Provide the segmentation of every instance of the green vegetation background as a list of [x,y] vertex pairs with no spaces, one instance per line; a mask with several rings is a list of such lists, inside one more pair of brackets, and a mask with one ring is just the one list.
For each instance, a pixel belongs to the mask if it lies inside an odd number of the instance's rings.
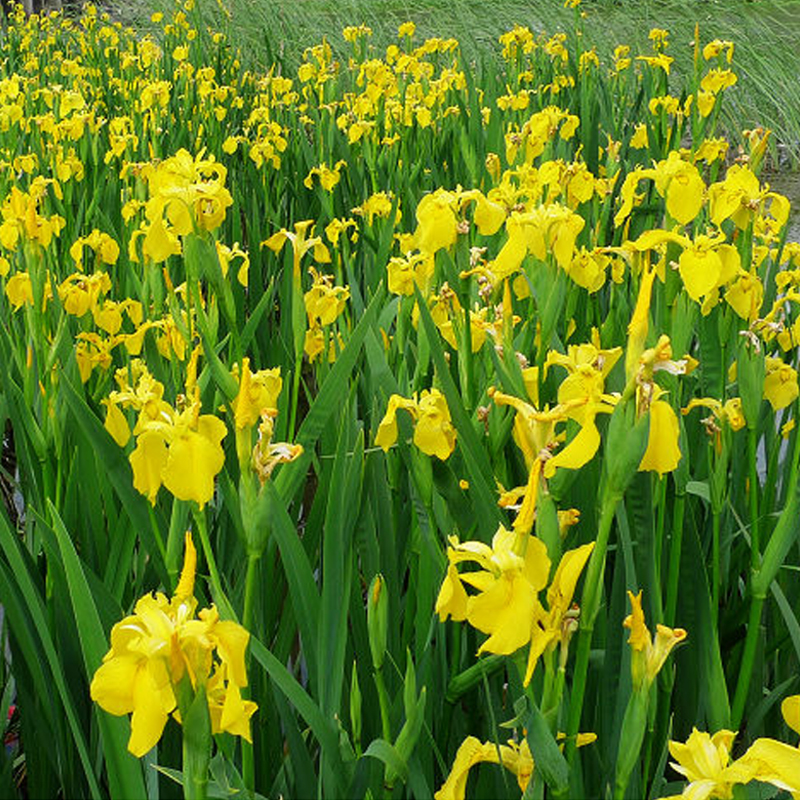
[[[738,131],[760,125],[773,131],[771,166],[783,169],[800,164],[800,0],[584,0],[581,9],[585,16],[586,47],[596,46],[602,60],[607,60],[616,44],[630,44],[634,50],[645,51],[650,28],[659,27],[670,31],[670,53],[675,59],[673,75],[690,75],[695,24],[699,24],[704,38],[730,39],[736,43],[734,64],[740,83],[726,94],[725,131],[736,142]],[[268,67],[276,61],[288,70],[299,64],[303,49],[326,38],[336,51],[346,52],[341,34],[342,27],[364,23],[373,28],[372,44],[381,49],[396,39],[397,27],[406,20],[415,21],[419,36],[456,37],[468,61],[481,73],[488,59],[498,57],[497,36],[517,24],[548,33],[574,30],[574,10],[563,7],[563,0],[414,0],[198,0],[211,25],[226,32],[241,48],[247,67]],[[139,27],[147,29],[150,10],[171,10],[169,0],[151,0],[152,4],[130,6],[121,13]]]

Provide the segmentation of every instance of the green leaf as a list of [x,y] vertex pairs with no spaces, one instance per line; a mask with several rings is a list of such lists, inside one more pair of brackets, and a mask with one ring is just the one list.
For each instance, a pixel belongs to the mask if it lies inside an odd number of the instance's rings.
[[363,435],[359,434],[354,453],[348,454],[348,413],[345,409],[339,435],[339,441],[332,471],[328,483],[327,506],[322,541],[322,584],[318,646],[319,663],[325,666],[319,670],[319,697],[324,714],[329,715],[340,713],[341,699],[345,678],[344,672],[345,652],[348,635],[347,618],[349,597],[342,587],[350,587],[352,579],[353,562],[351,545],[356,512],[360,506],[363,463]]
[[270,517],[272,521],[272,532],[277,542],[289,587],[290,597],[300,631],[304,655],[311,675],[317,675],[317,623],[320,613],[320,598],[311,566],[294,524],[287,511],[272,481],[267,481],[264,488],[270,504]]
[[18,588],[26,604],[31,621],[36,631],[59,696],[61,700],[87,782],[92,797],[100,797],[101,793],[90,759],[84,732],[80,725],[77,708],[70,694],[57,649],[51,636],[45,615],[44,602],[34,583],[21,551],[21,545],[11,530],[3,510],[0,514],[0,548],[4,553]]
[[569,767],[555,740],[554,736],[541,712],[535,703],[531,703],[527,729],[527,740],[537,769],[546,783],[555,793],[561,793],[567,789],[569,782]]
[[325,752],[325,757],[329,767],[328,793],[335,794],[344,774],[343,768],[341,764],[338,733],[334,722],[325,718],[319,708],[282,663],[256,638],[251,635],[250,644],[253,657],[260,663],[277,687],[308,724]]
[[294,496],[307,472],[314,446],[329,420],[331,414],[341,406],[343,398],[348,390],[348,381],[359,356],[367,334],[372,328],[384,302],[385,290],[381,284],[363,316],[357,325],[324,382],[297,434],[296,440],[304,447],[304,454],[295,461],[282,467],[275,484],[282,498],[287,501]]
[[[53,520],[53,529],[58,545],[66,577],[88,679],[92,677],[101,664],[108,647],[107,641],[96,606],[80,561],[69,535],[55,507],[48,500],[48,510]],[[104,744],[103,751],[106,761],[112,798],[138,798],[146,796],[140,763],[126,750],[130,729],[127,719],[113,716],[98,708],[97,713]]]
[[385,740],[380,738],[372,741],[362,756],[375,758],[381,761],[385,764],[387,771],[392,770],[405,783],[408,777],[408,772],[406,764],[394,746]]
[[437,376],[441,384],[453,422],[458,432],[458,444],[462,450],[470,477],[470,483],[476,499],[475,510],[481,527],[487,536],[494,532],[502,522],[502,517],[497,507],[494,487],[489,485],[487,477],[494,474],[486,452],[480,441],[470,418],[465,409],[447,364],[439,335],[426,303],[419,290],[416,286],[415,293],[422,323],[429,340]]
[[703,482],[695,481],[689,481],[686,485],[686,492],[699,497],[708,503],[710,503],[710,492],[708,483],[704,481]]
[[[76,421],[100,460],[106,466],[106,476],[120,499],[132,523],[126,530],[126,535],[134,536],[138,533],[147,549],[152,564],[164,586],[170,586],[168,574],[160,548],[154,537],[146,499],[134,489],[131,468],[123,450],[119,447],[66,376],[62,375],[60,383],[64,397]],[[159,530],[166,530],[167,526],[155,510]]]

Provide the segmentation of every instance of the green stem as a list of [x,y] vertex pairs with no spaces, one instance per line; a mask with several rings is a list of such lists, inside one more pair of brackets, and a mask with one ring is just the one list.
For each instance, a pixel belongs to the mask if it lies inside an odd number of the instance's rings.
[[374,673],[374,678],[378,694],[382,727],[382,738],[388,742],[391,742],[391,730],[389,712],[389,700],[382,673],[382,669],[376,669]]
[[759,485],[758,481],[756,455],[758,436],[756,428],[748,428],[748,452],[749,486],[748,492],[751,522],[751,566],[753,570],[758,570],[761,561],[759,521],[758,495]]
[[148,509],[151,526],[157,546],[158,546],[160,555],[166,565],[166,550],[155,514],[153,505],[148,503]]
[[786,503],[765,550],[763,560],[752,574],[750,583],[751,603],[749,620],[741,666],[735,692],[732,713],[732,725],[737,729],[741,723],[753,669],[762,611],[767,593],[793,543],[797,537],[798,506],[800,502],[798,495],[798,477],[800,477],[800,435],[796,435],[792,457],[788,472]]
[[658,515],[657,513],[654,547],[654,577],[656,580],[656,587],[659,594],[661,589],[661,570],[663,546],[664,531],[666,520],[666,510],[667,488],[668,479],[667,476],[658,478],[657,489]]
[[720,565],[720,526],[721,514],[717,511],[712,511],[712,587],[711,585],[712,620],[716,631],[717,627],[720,599],[720,584],[721,580]]
[[605,560],[609,537],[619,496],[609,491],[605,496],[602,504],[596,543],[589,562],[582,598],[582,609],[578,639],[578,646],[573,680],[567,729],[567,756],[570,763],[574,761],[586,687],[590,649],[595,619],[599,608]]
[[227,600],[223,591],[215,557],[210,544],[205,512],[194,508],[192,510],[199,534],[204,555],[208,566],[212,591],[215,600],[220,606],[223,602],[227,604]]
[[294,441],[294,435],[296,420],[299,392],[300,374],[302,366],[302,356],[296,360],[295,370],[292,379],[291,405],[289,410],[290,414],[287,438],[288,441]]
[[248,562],[246,575],[243,616],[243,626],[248,630],[252,629],[253,613],[254,591],[256,583],[257,573],[257,568],[260,557],[260,553],[250,553],[248,556]]
[[[250,553],[248,557],[248,564],[246,576],[243,618],[243,624],[246,630],[250,631],[252,627],[254,592],[257,575],[257,570],[260,554]],[[255,790],[255,765],[253,744],[242,739],[242,758],[243,776],[246,788],[253,794]]]
[[677,600],[683,532],[683,525],[685,505],[685,495],[681,494],[676,496],[673,508],[673,526],[668,576],[665,618],[665,623],[668,627],[674,625]]
[[757,647],[761,616],[765,598],[752,595],[751,599],[750,612],[744,649],[733,702],[731,723],[734,730],[738,730],[742,721],[746,699],[749,691]]

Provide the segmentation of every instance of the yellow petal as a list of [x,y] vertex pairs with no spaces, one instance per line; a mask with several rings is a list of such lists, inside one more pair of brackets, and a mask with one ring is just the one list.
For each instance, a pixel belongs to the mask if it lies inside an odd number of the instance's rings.
[[547,594],[548,607],[552,612],[555,608],[563,613],[567,611],[571,603],[575,588],[586,563],[591,555],[595,543],[592,542],[566,552],[562,557]]
[[635,651],[643,651],[651,644],[650,633],[645,623],[644,614],[642,608],[642,591],[635,595],[629,590],[627,593],[631,603],[632,611],[630,615],[624,620],[623,625],[631,630],[631,632],[628,642]]
[[403,408],[412,411],[416,409],[416,404],[412,401],[407,400],[399,395],[394,394],[390,397],[385,415],[381,421],[375,439],[375,444],[387,452],[390,447],[396,443],[398,435],[396,416],[398,409]]
[[693,300],[699,301],[701,297],[707,294],[717,285],[723,267],[722,258],[713,250],[702,250],[698,248],[686,248],[679,259],[679,270],[687,292]]
[[800,695],[794,695],[784,699],[781,705],[781,711],[787,725],[796,733],[800,734]]
[[455,565],[451,563],[448,567],[447,573],[442,583],[435,605],[435,612],[439,615],[440,621],[444,622],[450,615],[454,621],[462,621],[466,619],[467,602],[468,598]]
[[474,214],[474,221],[481,235],[491,236],[499,230],[506,218],[506,212],[504,207],[487,199],[483,194],[478,194],[476,201],[476,206]]
[[672,649],[687,638],[687,632],[681,628],[673,629],[657,623],[655,638],[647,659],[647,676],[650,681],[654,680],[660,671]]
[[545,463],[545,477],[549,478],[554,475],[557,467],[563,467],[569,469],[578,469],[592,459],[598,450],[600,443],[600,435],[594,420],[594,414],[587,413],[585,423],[578,433],[569,443],[552,458]]
[[681,455],[679,444],[679,425],[677,417],[673,409],[666,401],[656,400],[650,405],[650,419],[648,445],[639,467],[639,471],[645,471],[650,470],[658,472],[660,476],[675,469],[680,461]]
[[125,416],[116,404],[108,400],[104,400],[107,410],[104,426],[105,428],[120,447],[124,447],[130,439],[130,430]]
[[144,253],[155,263],[160,263],[164,261],[171,255],[181,253],[180,243],[177,237],[166,229],[161,219],[157,219],[149,225],[145,236],[143,246]]
[[669,182],[666,197],[667,212],[682,225],[686,225],[696,217],[703,205],[705,185],[696,167],[686,163],[684,168],[675,174]]
[[435,456],[441,460],[446,460],[453,452],[456,440],[456,432],[451,422],[449,411],[444,396],[433,389],[428,395],[424,392],[417,407],[418,411],[418,418],[415,426],[414,443],[424,453]]
[[435,253],[441,249],[448,248],[455,243],[457,236],[457,228],[458,222],[450,204],[449,194],[439,191],[424,196],[417,207],[416,215],[418,224],[414,237],[416,247],[426,253]]
[[224,463],[224,454],[221,447],[195,431],[189,431],[172,441],[169,448],[168,457],[162,471],[164,486],[178,499],[195,501],[202,507],[212,498],[214,490],[214,479]]
[[532,631],[530,647],[524,679],[523,685],[527,687],[532,677],[539,659],[548,647],[557,640],[559,636],[559,632],[551,628],[544,628],[534,623]]
[[257,709],[257,705],[251,701],[243,701],[238,686],[232,682],[228,682],[220,723],[220,730],[239,736],[252,743],[252,739],[250,727],[250,718]]
[[765,377],[763,391],[763,395],[770,403],[774,411],[787,407],[800,395],[800,388],[798,384],[798,373],[789,365],[781,362],[778,367],[769,371]]
[[133,689],[142,660],[141,656],[121,656],[112,658],[102,664],[96,672],[91,683],[90,692],[92,700],[98,703],[103,710],[115,716],[119,716],[132,712],[134,707]]
[[519,270],[528,250],[526,239],[521,224],[512,216],[506,222],[506,230],[508,234],[508,239],[500,250],[495,260],[490,263],[489,268],[499,281]]
[[165,710],[161,692],[156,690],[149,677],[147,670],[140,670],[133,691],[135,707],[131,719],[131,734],[128,744],[129,751],[136,757],[142,757],[153,748],[160,738],[168,718],[168,711]]
[[478,652],[489,652],[507,655],[513,653],[529,641],[531,633],[531,623],[537,603],[536,593],[531,585],[521,574],[512,572],[503,574],[489,590],[477,596],[470,597],[468,602],[467,619],[472,625],[485,633],[491,634],[489,639],[482,644]]
[[145,431],[138,437],[136,449],[130,454],[129,459],[133,470],[134,486],[139,492],[146,495],[152,504],[155,504],[156,497],[162,482],[162,474],[168,458],[167,448],[163,439],[158,433],[151,431]]
[[758,738],[742,757],[732,764],[729,770],[736,779],[739,768],[744,770],[744,777],[751,775],[750,779],[769,783],[791,793],[795,796],[800,792],[800,749],[768,738]]
[[250,634],[244,627],[232,621],[219,621],[214,627],[211,635],[216,641],[219,654],[222,661],[228,668],[228,679],[240,687],[247,686],[245,651],[249,640]]
[[450,773],[443,786],[434,796],[435,800],[464,800],[469,772],[473,765],[483,762],[498,763],[497,746],[493,742],[482,743],[475,737],[469,736],[462,743],[458,750]]
[[636,305],[628,329],[629,339],[626,351],[626,373],[627,379],[631,378],[638,368],[640,358],[645,348],[645,344],[649,327],[649,313],[651,301],[652,288],[656,273],[656,269],[648,269],[642,275]]
[[197,554],[196,549],[193,544],[191,533],[186,530],[185,537],[185,554],[183,567],[178,584],[174,593],[176,597],[189,597],[193,595],[197,558]]

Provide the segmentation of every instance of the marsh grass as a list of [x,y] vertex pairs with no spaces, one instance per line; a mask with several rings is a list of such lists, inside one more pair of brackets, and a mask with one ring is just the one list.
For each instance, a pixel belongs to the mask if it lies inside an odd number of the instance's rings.
[[[670,30],[675,87],[690,73],[695,24],[699,25],[704,42],[715,37],[736,42],[734,61],[740,83],[727,95],[723,121],[724,132],[736,142],[741,130],[761,126],[773,130],[772,161],[781,169],[800,163],[800,85],[796,44],[800,35],[800,4],[795,0],[676,0],[633,2],[618,0],[587,0],[583,3],[585,47],[595,47],[606,64],[615,45],[625,43],[644,52],[648,47],[648,33],[654,26]],[[561,0],[540,0],[536,3],[507,0],[477,3],[460,0],[343,0],[333,3],[323,0],[201,0],[209,24],[229,34],[240,45],[246,66],[265,68],[276,62],[287,72],[297,68],[304,48],[326,39],[341,58],[349,53],[340,33],[345,26],[364,23],[374,30],[371,42],[379,51],[395,40],[399,24],[413,19],[421,36],[456,37],[466,58],[480,74],[489,59],[495,59],[499,50],[493,46],[500,34],[519,23],[539,32],[574,31],[575,11],[564,8]],[[150,7],[131,6],[119,12],[139,26],[146,26]],[[169,6],[164,0],[154,0],[154,7]]]

